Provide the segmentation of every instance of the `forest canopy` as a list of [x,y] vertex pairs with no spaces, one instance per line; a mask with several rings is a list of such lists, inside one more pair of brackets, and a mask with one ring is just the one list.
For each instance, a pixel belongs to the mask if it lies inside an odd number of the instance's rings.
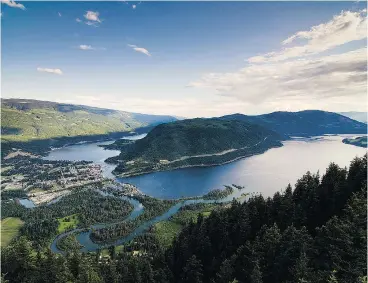
[[53,254],[45,247],[35,248],[29,238],[23,236],[1,251],[2,282],[139,282],[220,283],[238,282],[247,283],[327,282],[350,283],[366,282],[367,263],[366,258],[367,237],[366,233],[367,221],[366,191],[367,187],[367,155],[361,158],[355,158],[348,169],[331,163],[323,176],[308,172],[297,181],[294,189],[289,185],[284,191],[275,193],[272,198],[265,198],[261,195],[256,195],[241,203],[234,200],[228,208],[215,210],[205,219],[200,213],[196,221],[191,221],[182,231],[169,249],[163,249],[150,232],[138,237],[123,247],[118,253],[114,247],[109,248],[109,258],[101,261],[100,253],[82,254],[75,252],[63,256]]

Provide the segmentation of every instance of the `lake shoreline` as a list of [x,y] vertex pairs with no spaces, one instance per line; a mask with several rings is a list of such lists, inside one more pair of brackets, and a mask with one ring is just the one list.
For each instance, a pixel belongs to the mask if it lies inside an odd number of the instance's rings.
[[[143,175],[160,172],[174,171],[174,170],[190,168],[197,168],[212,167],[219,166],[231,163],[237,161],[241,159],[250,157],[262,154],[273,148],[279,148],[283,146],[283,145],[279,146],[276,146],[268,148],[262,151],[257,153],[253,153],[245,155],[240,156],[224,162],[213,164],[202,164],[184,165],[171,168],[163,169],[151,170],[142,172],[132,173],[123,173],[115,174],[113,170],[112,174],[118,178],[126,178],[138,176]],[[118,165],[115,163],[107,163],[113,165]]]

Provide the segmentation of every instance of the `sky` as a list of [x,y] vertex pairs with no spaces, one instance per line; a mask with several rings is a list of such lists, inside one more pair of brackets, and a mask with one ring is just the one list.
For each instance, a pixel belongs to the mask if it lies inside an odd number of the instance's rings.
[[367,25],[365,3],[361,2],[128,2],[124,1],[106,2],[21,2],[10,0],[1,0],[1,97],[6,98],[26,98],[87,105],[142,113],[165,114],[186,117],[211,117],[234,113],[257,114],[279,111],[296,111],[308,109],[318,109],[335,112],[350,111],[367,111]]

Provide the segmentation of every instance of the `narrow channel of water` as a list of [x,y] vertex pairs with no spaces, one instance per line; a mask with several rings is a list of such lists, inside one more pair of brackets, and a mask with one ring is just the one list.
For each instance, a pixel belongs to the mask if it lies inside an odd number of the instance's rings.
[[55,253],[64,253],[57,246],[57,242],[61,239],[73,233],[77,233],[76,240],[84,247],[79,251],[84,252],[92,252],[112,246],[116,246],[121,245],[133,239],[137,236],[142,234],[148,230],[151,226],[161,221],[166,220],[178,212],[181,207],[192,204],[199,203],[220,203],[227,202],[232,199],[232,195],[228,197],[220,200],[208,200],[202,199],[188,200],[182,201],[174,205],[167,211],[165,213],[145,222],[136,228],[133,232],[126,236],[122,237],[111,243],[107,244],[98,244],[93,242],[90,237],[92,230],[92,228],[96,230],[115,225],[119,223],[137,218],[143,211],[143,205],[136,200],[132,198],[120,197],[123,199],[127,200],[134,205],[134,209],[128,217],[122,221],[114,223],[102,224],[96,224],[91,226],[87,231],[82,231],[86,229],[75,229],[71,231],[66,232],[57,236],[51,245],[51,250]]

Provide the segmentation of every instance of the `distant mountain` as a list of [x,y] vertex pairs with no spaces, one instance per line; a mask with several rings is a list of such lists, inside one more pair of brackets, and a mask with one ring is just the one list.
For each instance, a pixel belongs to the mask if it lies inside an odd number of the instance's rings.
[[134,113],[129,112],[78,105],[67,104],[45,101],[22,99],[1,99],[1,125],[2,141],[11,142],[19,147],[23,142],[41,143],[51,145],[48,141],[56,142],[56,146],[60,146],[66,143],[84,140],[94,140],[104,138],[110,135],[117,136],[124,134],[144,128],[150,129],[156,125],[177,120],[175,117]]
[[256,124],[263,126],[280,134],[286,136],[314,136],[328,134],[367,134],[367,125],[363,123],[356,121],[342,115],[335,113],[316,110],[305,110],[307,111],[293,112],[276,112],[254,116],[239,114],[228,115],[221,117],[221,119],[228,120],[238,120]]
[[282,146],[280,140],[283,138],[275,132],[258,125],[236,120],[224,120],[216,118],[206,119],[196,118],[198,119],[183,120],[156,126],[145,138],[138,140],[133,144],[123,145],[121,149],[122,151],[118,158],[108,159],[111,161],[120,162],[114,172],[125,176],[157,171],[192,166],[199,166],[216,165],[224,163],[246,156],[263,152],[272,147]]
[[348,112],[340,112],[339,114],[350,118],[357,121],[362,122],[367,124],[368,119],[367,118],[368,113],[366,112],[357,112],[352,111]]

